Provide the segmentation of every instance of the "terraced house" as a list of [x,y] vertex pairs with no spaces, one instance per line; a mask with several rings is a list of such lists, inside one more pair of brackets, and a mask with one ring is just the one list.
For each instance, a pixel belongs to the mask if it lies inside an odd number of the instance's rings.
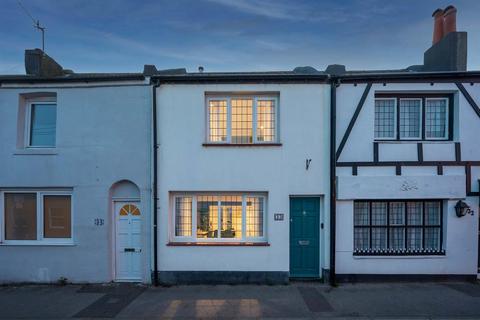
[[424,64],[399,70],[351,71],[340,65],[329,65],[324,72],[305,66],[282,72],[188,72],[184,69],[157,70],[154,65],[146,65],[142,74],[78,74],[64,69],[40,50],[26,51],[26,75],[0,76],[1,165],[0,172],[0,282],[52,282],[65,278],[73,282],[135,281],[169,284],[184,283],[286,283],[293,278],[320,279],[329,282],[391,278],[477,278],[478,268],[478,226],[480,159],[476,139],[480,132],[479,88],[480,72],[466,70],[467,33],[456,31],[456,9],[452,6],[434,12],[434,42],[424,55]]

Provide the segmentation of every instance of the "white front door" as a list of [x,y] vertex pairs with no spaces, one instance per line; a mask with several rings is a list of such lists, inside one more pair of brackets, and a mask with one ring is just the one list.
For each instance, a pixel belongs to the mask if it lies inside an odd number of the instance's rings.
[[115,202],[116,238],[116,259],[115,268],[117,281],[142,281],[142,215],[137,202]]

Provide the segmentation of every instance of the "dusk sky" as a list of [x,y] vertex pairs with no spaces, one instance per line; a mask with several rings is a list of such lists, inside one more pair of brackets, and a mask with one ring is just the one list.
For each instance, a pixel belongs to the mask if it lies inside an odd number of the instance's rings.
[[[323,71],[328,64],[345,64],[349,70],[402,68],[423,62],[423,52],[431,46],[433,23],[431,15],[436,8],[454,4],[458,9],[457,30],[468,32],[468,70],[480,70],[480,1],[474,0],[445,1],[433,0],[344,0],[319,1],[309,0],[125,0],[22,0],[23,5],[46,27],[46,52],[64,67],[79,72],[142,72],[144,64],[154,64],[160,69],[184,67],[192,73],[201,65],[208,71],[245,71],[290,70],[297,66],[309,65]],[[41,47],[41,34],[33,28],[31,20],[21,8],[16,0],[0,0],[0,74],[24,73],[24,49]]]

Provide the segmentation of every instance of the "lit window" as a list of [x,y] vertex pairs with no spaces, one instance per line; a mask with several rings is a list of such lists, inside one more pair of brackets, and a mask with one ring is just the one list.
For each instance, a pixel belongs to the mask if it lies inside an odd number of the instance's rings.
[[354,206],[354,254],[381,254],[405,254],[409,255],[420,254],[443,254],[441,233],[442,229],[442,201],[355,201]]
[[175,236],[191,236],[192,228],[192,214],[191,216],[192,208],[192,197],[177,197],[175,204],[175,222],[176,220],[175,229]]
[[257,100],[257,141],[262,142],[271,142],[275,141],[275,117],[276,119],[275,110],[275,100]]
[[29,147],[55,147],[56,141],[56,103],[48,103],[42,102],[40,103],[32,103],[29,110],[30,114],[29,141]]
[[[226,241],[230,240],[241,241],[255,241],[264,239],[264,229],[265,197],[256,195],[228,194],[223,194],[219,195],[200,195],[174,196],[174,236],[177,240],[200,241],[210,241],[215,240]],[[192,230],[196,233],[192,235]]]
[[212,97],[207,99],[208,103],[208,131],[207,136],[208,142],[213,143],[250,144],[273,143],[277,142],[277,137],[278,99],[274,98],[259,96],[246,96],[244,97],[236,97],[218,98]]
[[447,128],[448,120],[448,100],[443,98],[437,99],[430,98],[432,99],[426,99],[425,110],[425,134],[426,138],[439,139],[443,139],[447,137],[448,132]]
[[8,243],[24,243],[28,241],[47,243],[51,242],[56,243],[64,242],[72,239],[71,200],[71,195],[54,193],[50,192],[3,192],[4,206],[4,231],[3,239]]
[[231,127],[231,142],[235,144],[243,144],[252,143],[253,139],[253,131],[252,127],[253,117],[252,118],[253,100],[251,99],[231,99],[231,112],[232,116]]
[[225,142],[227,139],[227,102],[224,100],[209,100],[209,129],[210,127],[209,136],[209,140],[213,142]]

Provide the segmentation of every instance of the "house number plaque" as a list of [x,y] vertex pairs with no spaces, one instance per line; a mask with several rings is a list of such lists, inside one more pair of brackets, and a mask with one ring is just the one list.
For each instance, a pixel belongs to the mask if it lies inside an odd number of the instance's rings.
[[275,213],[274,216],[274,221],[283,221],[284,219],[284,214],[282,213]]

